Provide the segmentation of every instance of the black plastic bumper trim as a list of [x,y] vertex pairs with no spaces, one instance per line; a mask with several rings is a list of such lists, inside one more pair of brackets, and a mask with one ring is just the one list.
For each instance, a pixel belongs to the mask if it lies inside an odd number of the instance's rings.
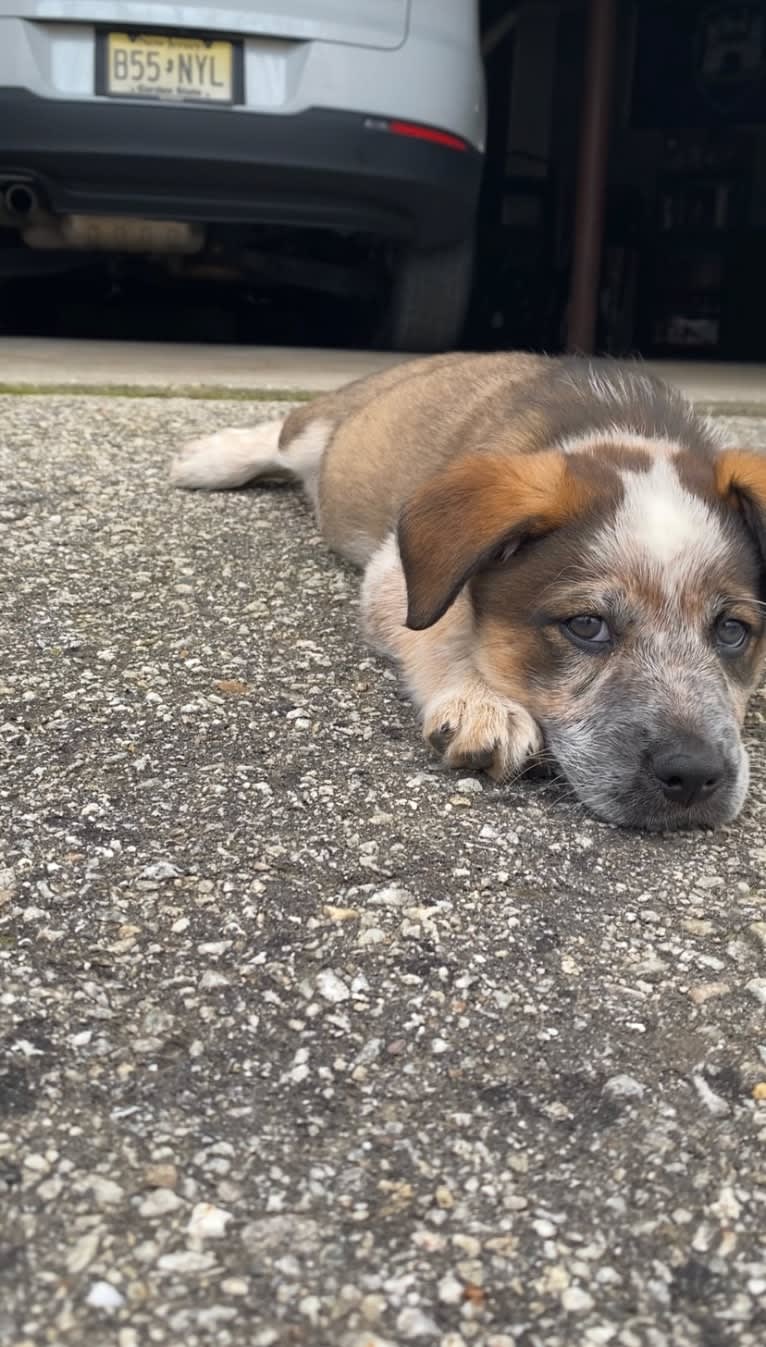
[[291,115],[269,115],[228,108],[128,103],[109,100],[65,101],[40,99],[25,90],[0,91],[0,182],[16,175],[33,178],[54,212],[143,215],[155,218],[293,226],[353,231],[425,247],[445,246],[468,236],[473,225],[484,157],[473,148],[462,151],[372,128],[366,116],[318,108]]

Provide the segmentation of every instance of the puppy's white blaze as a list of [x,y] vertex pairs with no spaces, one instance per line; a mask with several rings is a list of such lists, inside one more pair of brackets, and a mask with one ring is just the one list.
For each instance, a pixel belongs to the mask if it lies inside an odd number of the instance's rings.
[[710,536],[714,521],[706,505],[682,486],[672,465],[658,459],[647,473],[627,472],[623,474],[626,486],[625,498],[621,512],[624,524],[629,530],[634,543],[645,550],[660,565],[669,565],[681,554],[697,547]]
[[680,481],[672,460],[664,457],[656,459],[648,472],[625,471],[621,474],[625,487],[625,495],[613,522],[600,538],[598,551],[617,569],[628,560],[649,566],[671,598],[700,568],[725,555],[726,543],[719,523],[704,501],[687,490]]

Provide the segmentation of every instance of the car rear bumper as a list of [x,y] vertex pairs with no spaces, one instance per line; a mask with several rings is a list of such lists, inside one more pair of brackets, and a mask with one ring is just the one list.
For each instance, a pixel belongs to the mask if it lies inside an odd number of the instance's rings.
[[229,109],[42,99],[23,90],[0,90],[0,182],[17,176],[34,180],[48,206],[56,213],[84,213],[344,230],[433,248],[465,239],[473,227],[483,156],[471,146],[461,150],[388,132],[373,118],[318,108],[291,115],[269,115]]

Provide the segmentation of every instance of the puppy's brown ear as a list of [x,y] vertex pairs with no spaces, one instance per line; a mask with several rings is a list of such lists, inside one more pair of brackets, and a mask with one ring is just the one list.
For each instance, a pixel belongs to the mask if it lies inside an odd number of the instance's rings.
[[716,489],[723,498],[741,513],[756,543],[763,563],[766,568],[766,456],[747,450],[726,450],[718,456],[715,466]]
[[450,606],[467,580],[491,562],[510,556],[527,539],[550,532],[575,515],[584,505],[584,487],[569,475],[565,456],[554,450],[525,455],[473,454],[459,459],[425,483],[405,505],[398,524],[398,541],[407,587],[408,602],[407,627],[418,631],[434,624]]

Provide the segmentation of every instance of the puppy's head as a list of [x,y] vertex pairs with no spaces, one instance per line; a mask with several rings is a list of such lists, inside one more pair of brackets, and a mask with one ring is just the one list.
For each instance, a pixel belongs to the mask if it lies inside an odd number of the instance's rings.
[[766,458],[734,450],[707,458],[666,444],[652,451],[617,440],[567,455],[554,450],[517,456],[488,452],[462,457],[420,489],[401,514],[398,537],[408,592],[407,626],[419,630],[436,623],[468,583],[476,619],[476,661],[492,688],[525,706],[540,724],[547,744],[580,799],[601,817],[623,825],[663,830],[699,824],[716,825],[734,818],[744,802],[749,772],[739,727],[762,666],[765,644]]

